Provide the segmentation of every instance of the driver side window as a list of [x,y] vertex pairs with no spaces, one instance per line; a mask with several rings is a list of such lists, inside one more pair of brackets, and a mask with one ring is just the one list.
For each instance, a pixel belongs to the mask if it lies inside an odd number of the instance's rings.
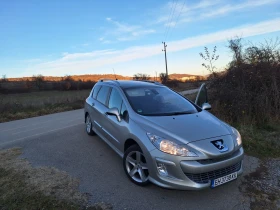
[[117,108],[122,119],[128,122],[128,112],[126,107],[123,101],[121,96],[118,91],[114,88],[113,88],[111,92],[108,104],[108,108]]
[[111,108],[117,108],[120,114],[122,102],[122,99],[120,95],[116,89],[114,88],[113,88],[110,95],[108,106],[109,110]]
[[123,120],[124,119],[127,123],[129,119],[128,115],[128,112],[126,107],[124,103],[122,101],[122,105],[120,114]]

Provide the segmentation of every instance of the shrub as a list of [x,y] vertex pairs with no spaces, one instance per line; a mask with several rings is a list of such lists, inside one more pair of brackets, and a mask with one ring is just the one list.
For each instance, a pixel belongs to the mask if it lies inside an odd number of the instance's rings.
[[212,80],[210,84],[211,94],[210,98],[216,100],[214,105],[216,114],[228,121],[235,122],[258,124],[263,124],[264,122],[279,121],[280,117],[280,53],[278,40],[275,42],[267,42],[258,46],[253,45],[242,51],[242,45],[240,40],[230,40],[230,46],[229,47],[233,53],[233,58],[225,72],[216,75]]
[[176,79],[172,79],[174,80],[167,80],[164,84],[169,87],[172,88],[177,88],[179,85],[180,81]]
[[159,76],[162,83],[166,83],[168,79],[168,75],[165,73],[160,73]]
[[141,73],[136,73],[138,74],[134,74],[133,79],[134,80],[143,80],[141,81],[146,80],[150,80],[150,75]]
[[35,83],[35,86],[40,90],[42,90],[44,81],[44,77],[40,74],[36,75],[33,75],[32,79]]

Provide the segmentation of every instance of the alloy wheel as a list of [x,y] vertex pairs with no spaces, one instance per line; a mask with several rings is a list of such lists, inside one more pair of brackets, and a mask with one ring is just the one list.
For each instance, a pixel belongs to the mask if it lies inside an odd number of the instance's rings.
[[127,172],[130,177],[135,181],[139,183],[143,183],[147,181],[148,179],[148,174],[149,176],[147,164],[144,155],[139,151],[131,151],[127,156],[125,162]]
[[91,133],[92,125],[91,118],[90,120],[89,114],[86,119],[86,129],[87,133]]

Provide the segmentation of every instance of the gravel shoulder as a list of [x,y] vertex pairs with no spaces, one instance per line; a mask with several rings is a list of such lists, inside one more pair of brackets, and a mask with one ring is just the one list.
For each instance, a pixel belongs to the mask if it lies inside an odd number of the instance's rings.
[[[263,209],[272,210],[280,209],[280,158],[268,159],[262,160],[258,160],[255,158],[250,157],[251,160],[249,162],[253,165],[249,165],[250,167],[254,167],[253,172],[248,173],[243,176],[241,184],[239,187],[240,192],[244,194],[245,199],[244,206],[248,206],[248,203],[251,210],[261,210]],[[258,161],[258,166],[259,167],[255,168],[256,165],[255,162]]]

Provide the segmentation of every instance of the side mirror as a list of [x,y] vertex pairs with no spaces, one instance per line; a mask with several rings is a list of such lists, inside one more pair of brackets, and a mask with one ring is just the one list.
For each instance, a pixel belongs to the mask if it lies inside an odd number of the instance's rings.
[[211,110],[211,105],[208,103],[203,103],[201,108],[204,110]]
[[120,123],[121,119],[120,114],[119,115],[119,110],[118,109],[114,107],[114,108],[109,109],[106,113],[107,115],[116,116],[117,119]]

